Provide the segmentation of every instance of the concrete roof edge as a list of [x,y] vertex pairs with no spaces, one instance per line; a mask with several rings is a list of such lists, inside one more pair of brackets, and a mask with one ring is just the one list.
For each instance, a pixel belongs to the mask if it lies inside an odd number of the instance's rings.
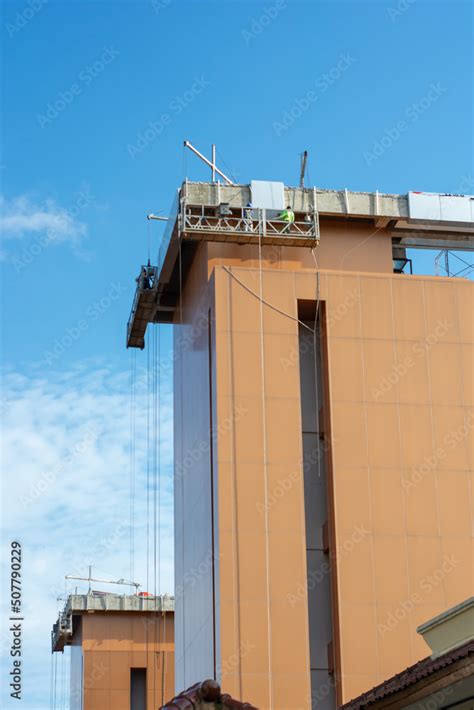
[[[348,218],[368,218],[409,219],[408,194],[401,195],[377,192],[358,192],[345,189],[339,190],[327,190],[315,187],[307,188],[283,186],[295,212],[313,210],[312,192],[316,190],[318,211],[321,216],[334,216]],[[251,197],[251,184],[230,185],[219,183],[186,181],[182,183],[189,204],[204,205],[216,205],[222,202],[230,202],[233,207],[245,207]]]
[[161,612],[174,611],[175,605],[175,601],[174,596],[166,595],[147,597],[142,597],[134,595],[118,595],[110,593],[102,595],[85,594],[79,595],[72,594],[68,598],[65,608],[65,612],[78,613],[91,611],[104,612]]
[[[309,186],[301,187],[297,186],[285,185],[285,189],[296,190],[306,192],[312,192],[315,188],[317,193],[329,193],[338,194],[346,192],[346,188],[335,189],[333,188],[323,188],[315,186]],[[392,193],[376,191],[360,191],[347,189],[347,192],[351,195],[369,195],[369,196],[378,194],[380,197],[401,198],[407,198],[408,193]],[[232,186],[225,183],[220,183],[220,187],[237,188],[251,188],[251,183],[234,183]],[[199,181],[187,180],[187,185],[199,185],[212,186],[218,184],[207,181]]]
[[470,608],[474,607],[474,595],[453,607],[443,612],[417,627],[416,631],[421,634],[445,622]]

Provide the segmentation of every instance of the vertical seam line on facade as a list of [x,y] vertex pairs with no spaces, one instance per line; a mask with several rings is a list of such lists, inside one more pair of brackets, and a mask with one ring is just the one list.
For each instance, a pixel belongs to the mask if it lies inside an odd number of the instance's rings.
[[[461,379],[461,395],[463,410],[463,417],[464,427],[466,427],[466,422],[465,413],[467,408],[466,406],[464,394],[464,363],[462,355],[463,350],[462,345],[460,321],[459,316],[460,312],[459,305],[457,283],[454,286],[455,295],[457,320],[459,337],[459,354],[461,361],[460,365]],[[472,501],[471,471],[474,466],[474,461],[471,460],[471,457],[468,446],[466,452],[468,459],[468,465],[467,476],[469,499],[469,510],[473,510]],[[474,520],[471,525],[471,537],[474,533],[473,527],[474,523]]]
[[[405,563],[407,577],[408,593],[408,597],[411,601],[411,585],[408,554],[409,554],[407,520],[406,500],[404,484],[404,465],[403,450],[401,428],[400,395],[398,379],[396,383],[397,395],[397,420],[399,436],[400,470],[400,478],[402,494],[403,518],[404,523]],[[390,279],[390,288],[392,319],[392,339],[395,357],[395,363],[398,371],[398,360],[397,343],[395,331],[395,311],[393,295],[393,276]],[[410,629],[409,634],[411,653],[411,662],[414,664],[415,660],[412,631]]]
[[[333,622],[336,618],[336,610],[337,612],[337,627],[340,665],[339,672],[340,685],[339,692],[342,699],[344,692],[344,682],[343,663],[344,655],[343,651],[344,645],[344,638],[341,632],[341,624],[342,602],[339,580],[338,559],[337,555],[339,534],[336,518],[337,483],[335,474],[337,458],[334,437],[333,414],[333,408],[331,407],[332,377],[331,354],[331,333],[330,318],[326,317],[326,325],[327,343],[326,347],[327,369],[326,373],[328,389],[329,409],[328,413],[331,434],[330,449],[332,459],[331,474],[332,500],[331,502],[332,508],[334,543],[334,562],[335,574],[334,585],[336,592],[336,600],[337,609],[332,610],[332,614]],[[327,304],[331,304],[331,279],[326,275]],[[329,483],[329,467],[326,482]],[[337,630],[335,623],[333,631]],[[331,575],[331,584],[333,584],[333,579]]]
[[364,350],[364,343],[362,327],[363,318],[362,317],[362,305],[361,278],[359,273],[358,277],[359,303],[359,336],[363,383],[364,387],[364,411],[365,415],[364,419],[365,425],[367,465],[366,465],[369,493],[369,508],[371,535],[370,544],[372,568],[372,580],[374,600],[374,608],[375,622],[374,626],[377,666],[377,674],[380,680],[381,669],[380,665],[379,648],[377,626],[377,598],[375,576],[374,532],[373,527],[372,502],[371,469],[369,455],[368,422],[368,415],[365,365]]
[[[434,426],[432,387],[431,369],[429,357],[430,351],[426,349],[426,361],[430,403],[430,418],[431,428],[432,450],[435,451],[436,445]],[[438,464],[434,469],[434,479],[436,503],[437,524],[438,534],[438,565],[441,566],[442,562],[442,548],[439,503],[438,478]],[[425,333],[425,343],[426,345],[428,336],[427,329],[426,304],[425,283],[422,281],[423,313]],[[443,581],[442,589],[444,602],[444,608],[446,608],[446,595]]]
[[266,582],[267,604],[268,656],[269,674],[269,696],[270,710],[273,710],[273,701],[272,654],[271,643],[272,639],[271,630],[270,579],[269,537],[268,522],[268,484],[266,426],[265,378],[264,343],[263,288],[262,253],[261,235],[259,233],[259,247],[258,251],[259,261],[260,308],[260,356],[261,362],[262,426],[263,460],[264,482],[265,531],[266,563]]
[[237,671],[239,697],[242,697],[241,639],[240,606],[240,573],[239,550],[238,511],[237,484],[235,458],[235,438],[234,409],[235,399],[233,369],[233,344],[231,324],[232,320],[231,294],[232,286],[230,271],[227,277],[228,328],[227,332],[228,348],[228,363],[229,393],[231,405],[230,410],[230,438],[231,475],[232,483],[232,539],[234,594],[234,612],[233,616],[234,632],[234,639],[236,643],[235,654],[238,666]]
[[[310,654],[310,635],[309,612],[308,577],[308,571],[307,554],[305,554],[303,563],[306,577],[306,602],[305,627],[306,631],[305,635],[306,647],[306,667],[308,670],[307,680],[309,691],[309,708],[311,708],[312,700],[312,684]],[[304,468],[304,455],[303,436],[300,436],[300,469],[301,481],[300,510],[301,520],[305,521],[301,528],[301,533],[302,549],[307,551],[306,530],[305,495]],[[298,383],[301,392],[301,369],[300,344],[300,328],[296,327],[296,345],[298,352],[298,366],[299,376]],[[297,276],[295,271],[293,271],[293,284],[294,304],[296,311],[296,316],[298,316],[298,302],[296,290],[296,282]],[[300,428],[303,435],[302,408],[301,393],[300,394],[300,406],[299,410]]]
[[209,379],[209,435],[210,455],[209,459],[210,467],[210,493],[211,515],[211,552],[212,556],[211,569],[212,595],[212,603],[213,613],[212,617],[213,633],[212,641],[213,647],[213,674],[214,680],[217,680],[216,675],[216,605],[215,582],[215,509],[214,486],[214,456],[213,433],[213,364],[214,360],[212,357],[212,332],[211,309],[209,306],[208,311],[208,357]]

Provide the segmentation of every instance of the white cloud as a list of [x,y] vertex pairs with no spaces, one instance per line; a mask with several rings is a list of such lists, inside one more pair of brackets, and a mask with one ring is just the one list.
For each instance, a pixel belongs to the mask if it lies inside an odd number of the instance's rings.
[[26,196],[21,196],[8,201],[3,195],[0,199],[0,230],[4,239],[20,239],[30,234],[46,233],[51,241],[59,242],[79,240],[86,235],[87,229],[86,225],[76,219],[73,210],[67,210],[57,205],[54,200],[48,199],[41,204],[36,204]]
[[[52,199],[47,199],[40,203],[34,201],[27,195],[22,195],[9,200],[0,194],[0,234],[1,240],[0,259],[5,260],[12,256],[18,267],[23,268],[31,263],[47,247],[52,245],[65,244],[69,245],[77,256],[85,257],[89,256],[83,249],[83,244],[88,232],[87,225],[79,219],[79,214],[95,200],[88,187],[75,194],[70,206],[66,208],[59,205]],[[21,253],[11,254],[11,245],[20,245]]]
[[[88,364],[67,372],[48,375],[48,379],[9,372],[3,377],[1,510],[2,560],[2,578],[7,586],[10,540],[19,539],[23,545],[24,641],[25,655],[24,706],[30,710],[46,710],[49,706],[50,632],[58,610],[57,597],[65,593],[65,574],[87,576],[87,565],[91,564],[95,577],[130,579],[129,495],[130,491],[130,387],[127,374]],[[146,373],[139,373],[136,410],[135,541],[134,578],[146,588],[146,581],[153,592],[153,467],[149,468],[150,500],[148,511],[148,534],[150,553],[147,561],[147,410]],[[171,381],[161,384],[161,471],[160,486],[161,508],[161,561],[157,575],[161,580],[161,592],[173,592],[172,445]],[[8,634],[0,639],[0,647],[8,670]],[[95,586],[127,594],[129,588]],[[5,688],[0,706],[9,708],[9,699]],[[10,590],[4,585],[0,597],[7,603]],[[68,582],[67,591],[72,589],[81,582]],[[1,618],[8,618],[8,605]]]

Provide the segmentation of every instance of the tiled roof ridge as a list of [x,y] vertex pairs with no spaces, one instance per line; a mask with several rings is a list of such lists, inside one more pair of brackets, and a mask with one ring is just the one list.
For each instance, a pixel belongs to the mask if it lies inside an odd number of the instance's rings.
[[467,643],[444,654],[434,659],[430,656],[423,659],[381,683],[368,691],[340,706],[340,710],[358,710],[387,696],[399,691],[420,680],[453,663],[474,653],[474,641],[468,641]]
[[209,679],[200,683],[196,683],[160,708],[160,710],[192,710],[200,708],[202,703],[218,703],[218,707],[227,708],[230,710],[259,710],[249,703],[237,701],[227,694],[221,694],[221,689],[218,683],[213,680]]

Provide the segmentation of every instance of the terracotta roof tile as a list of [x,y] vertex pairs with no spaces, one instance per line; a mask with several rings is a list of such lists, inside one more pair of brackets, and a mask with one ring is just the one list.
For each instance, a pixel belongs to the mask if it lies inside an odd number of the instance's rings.
[[180,694],[160,708],[160,710],[199,710],[204,702],[208,708],[210,703],[219,703],[219,707],[223,710],[259,710],[249,703],[244,703],[234,699],[229,694],[221,694],[221,690],[219,684],[215,681],[210,679],[195,684]]
[[447,653],[435,659],[428,657],[411,666],[375,687],[341,706],[339,710],[360,710],[367,707],[389,695],[393,694],[435,673],[439,670],[454,663],[459,660],[474,654],[474,642],[470,641],[462,646]]

